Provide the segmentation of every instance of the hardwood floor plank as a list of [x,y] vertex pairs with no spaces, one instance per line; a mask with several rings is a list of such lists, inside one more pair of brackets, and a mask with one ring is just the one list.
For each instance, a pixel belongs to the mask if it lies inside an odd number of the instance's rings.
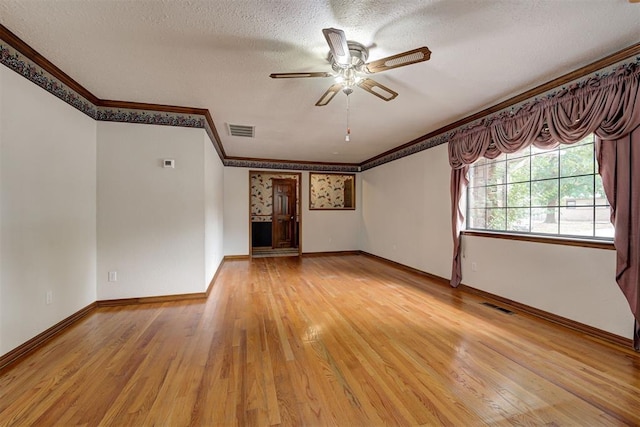
[[267,258],[226,261],[207,301],[162,302],[135,306],[101,307],[14,366],[0,370],[0,426],[47,425],[126,426],[133,425],[260,426],[505,425],[640,425],[640,354],[520,313],[508,315],[484,306],[479,296],[446,287],[427,278],[362,255],[292,258]]

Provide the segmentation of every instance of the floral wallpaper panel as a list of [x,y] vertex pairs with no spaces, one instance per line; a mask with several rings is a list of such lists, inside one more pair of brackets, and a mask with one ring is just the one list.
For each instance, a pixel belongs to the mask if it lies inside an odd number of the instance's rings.
[[[295,179],[297,183],[296,188],[296,194],[299,194],[298,188],[300,184],[298,179],[298,175],[281,174],[273,173],[256,173],[250,175],[251,199],[251,222],[271,222],[272,218],[272,209],[273,199],[272,201],[273,192],[272,179]],[[298,199],[298,208],[300,202]]]
[[310,174],[310,209],[341,209],[345,208],[345,182],[349,185],[353,185],[354,176],[350,175],[330,174]]

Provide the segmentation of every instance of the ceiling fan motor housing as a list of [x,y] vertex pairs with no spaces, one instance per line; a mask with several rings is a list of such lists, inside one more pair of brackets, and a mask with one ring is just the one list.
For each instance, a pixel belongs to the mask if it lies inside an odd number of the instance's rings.
[[282,79],[289,78],[334,77],[335,81],[325,92],[315,105],[324,106],[328,104],[335,95],[341,91],[347,95],[351,94],[356,86],[386,101],[391,101],[397,97],[398,93],[368,77],[368,75],[429,60],[432,52],[425,46],[367,63],[368,55],[368,48],[357,42],[347,40],[344,31],[336,28],[324,28],[322,31],[330,49],[329,54],[327,58],[331,65],[333,73],[315,72],[273,73],[269,77]]
[[333,70],[338,73],[345,69],[354,69],[359,71],[366,62],[368,58],[368,50],[365,46],[360,43],[353,41],[347,41],[347,43],[351,57],[351,62],[347,65],[342,65],[336,62],[331,51],[329,54],[329,59]]

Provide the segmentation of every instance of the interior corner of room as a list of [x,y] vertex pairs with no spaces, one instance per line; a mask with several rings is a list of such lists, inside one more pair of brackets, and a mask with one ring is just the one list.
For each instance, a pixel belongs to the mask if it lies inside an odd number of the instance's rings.
[[[381,152],[358,163],[330,164],[320,161],[241,160],[225,155],[204,113],[192,109],[188,112],[158,112],[193,124],[140,123],[139,117],[100,119],[99,114],[109,103],[81,98],[74,106],[14,70],[6,60],[0,68],[0,353],[4,356],[51,328],[102,301],[152,300],[206,296],[225,259],[335,253],[365,253],[448,281],[451,276],[451,258],[454,250],[451,234],[451,168],[447,143],[434,142],[435,134],[402,148],[403,140],[392,153]],[[616,283],[616,252],[608,249],[489,238],[477,235],[463,235],[461,256],[463,283],[467,287],[630,341],[633,337],[634,316]],[[624,62],[635,62],[640,49],[636,44],[602,70]],[[125,109],[123,103],[118,114],[151,115],[146,107]],[[567,84],[563,83],[518,100],[519,105]],[[0,40],[7,58],[17,58],[9,40]],[[62,77],[37,67],[37,71],[57,83]],[[22,53],[19,59],[33,65]],[[489,114],[507,107],[498,105]]]

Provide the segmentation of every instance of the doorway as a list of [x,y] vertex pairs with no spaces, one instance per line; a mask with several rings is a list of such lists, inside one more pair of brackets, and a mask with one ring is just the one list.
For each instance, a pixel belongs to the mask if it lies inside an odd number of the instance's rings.
[[302,249],[300,243],[301,215],[301,173],[296,173],[261,171],[250,171],[250,200],[249,207],[250,225],[249,229],[250,251],[250,257],[287,256],[299,256]]
[[297,219],[296,208],[297,201],[296,194],[296,180],[292,179],[272,179],[272,198],[273,202],[272,219],[272,249],[295,248],[297,240],[295,237],[296,231],[296,217]]

